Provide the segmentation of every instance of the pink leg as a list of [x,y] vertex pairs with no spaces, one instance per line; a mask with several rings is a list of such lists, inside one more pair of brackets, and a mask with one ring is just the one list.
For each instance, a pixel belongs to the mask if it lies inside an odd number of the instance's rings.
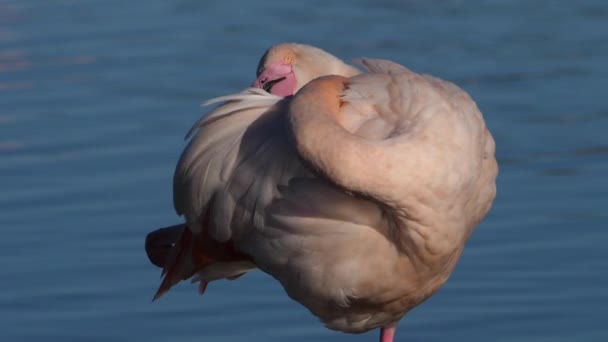
[[386,327],[382,327],[380,333],[380,342],[393,342],[393,340],[396,330],[396,326],[390,326]]

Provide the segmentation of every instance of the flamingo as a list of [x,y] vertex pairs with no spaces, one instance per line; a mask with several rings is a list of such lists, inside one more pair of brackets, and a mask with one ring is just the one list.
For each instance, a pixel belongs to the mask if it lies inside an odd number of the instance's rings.
[[458,86],[435,77],[419,74],[389,60],[361,59],[362,72],[317,48],[296,44],[281,44],[267,51],[261,61],[253,87],[236,94],[217,98],[207,103],[223,103],[194,125],[196,132],[181,156],[174,175],[174,203],[178,214],[184,216],[186,223],[151,232],[146,238],[146,250],[152,262],[163,268],[164,277],[155,300],[181,280],[190,279],[198,284],[202,294],[211,280],[234,279],[253,269],[260,269],[280,282],[289,297],[305,306],[330,329],[351,333],[361,333],[380,328],[380,342],[393,342],[397,324],[407,312],[434,294],[449,278],[473,230],[487,214],[495,197],[498,168],[495,156],[495,144],[474,101]]

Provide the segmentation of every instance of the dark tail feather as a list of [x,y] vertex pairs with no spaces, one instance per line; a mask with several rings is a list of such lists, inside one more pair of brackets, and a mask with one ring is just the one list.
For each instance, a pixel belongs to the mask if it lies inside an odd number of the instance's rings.
[[152,232],[147,235],[145,243],[145,247],[147,255],[152,264],[161,268],[165,267],[170,252],[177,242],[185,227],[184,223],[172,226],[159,229]]
[[203,293],[209,281],[225,278],[235,279],[255,267],[248,257],[237,252],[230,243],[219,243],[208,236],[207,230],[203,229],[197,233],[193,233],[184,223],[156,230],[148,234],[146,238],[146,250],[148,257],[153,264],[163,269],[162,274],[163,278],[160,286],[153,299],[156,300],[176,284],[191,277],[208,266],[219,262],[223,263],[204,277],[200,279],[199,292]]

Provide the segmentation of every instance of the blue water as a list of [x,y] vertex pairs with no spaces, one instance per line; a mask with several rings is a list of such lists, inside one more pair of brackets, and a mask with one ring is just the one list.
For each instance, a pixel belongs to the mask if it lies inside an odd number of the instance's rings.
[[237,280],[212,283],[204,297],[197,296],[195,287],[184,283],[156,303],[149,302],[158,284],[159,271],[149,264],[143,249],[143,238],[150,229],[179,222],[172,209],[171,177],[187,129],[203,113],[198,104],[208,98],[240,90],[252,82],[259,57],[268,46],[280,41],[297,41],[320,46],[347,60],[362,56],[393,59],[413,69],[456,81],[476,99],[496,139],[499,164],[498,197],[490,214],[473,235],[453,276],[440,292],[401,320],[397,341],[608,341],[608,180],[608,1],[453,0],[271,2],[174,0],[119,1],[115,0],[0,1],[0,341],[279,341],[375,341],[377,334],[349,335],[326,330],[305,308],[289,300],[275,280],[258,271]]

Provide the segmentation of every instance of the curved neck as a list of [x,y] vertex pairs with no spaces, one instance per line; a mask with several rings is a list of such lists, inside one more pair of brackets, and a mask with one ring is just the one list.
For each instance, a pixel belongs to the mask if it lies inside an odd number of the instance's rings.
[[[300,157],[335,184],[348,191],[371,198],[383,205],[394,218],[394,225],[408,229],[394,229],[405,244],[424,253],[425,260],[444,262],[459,254],[472,229],[487,212],[495,195],[495,181],[497,169],[494,157],[494,143],[483,123],[481,115],[473,104],[466,108],[468,116],[449,107],[445,100],[417,99],[421,108],[403,108],[404,112],[421,112],[416,127],[384,140],[372,140],[363,138],[351,133],[339,123],[347,121],[340,116],[348,114],[346,110],[341,110],[341,97],[348,84],[346,77],[336,76],[325,76],[312,81],[300,90],[289,103],[288,118],[295,145]],[[446,267],[453,267],[453,263],[448,263]]]
[[299,91],[292,100],[289,107],[289,118],[292,132],[298,152],[315,170],[323,174],[338,185],[348,190],[370,196],[382,201],[386,202],[381,185],[382,181],[378,176],[379,168],[387,163],[386,157],[378,146],[371,141],[363,139],[352,134],[339,124],[341,102],[340,98],[345,86],[346,78],[341,76],[325,76],[312,81]]
[[[458,186],[447,183],[448,189],[443,186],[450,179],[445,167],[437,167],[440,154],[432,144],[425,143],[424,148],[405,133],[398,138],[383,140],[367,140],[351,133],[340,125],[341,107],[341,96],[346,84],[346,78],[339,76],[326,76],[310,82],[290,101],[288,113],[291,129],[296,148],[301,157],[317,171],[345,190],[373,199],[389,209],[394,216],[396,227],[408,226],[407,230],[395,229],[398,234],[395,239],[411,250],[421,244],[425,244],[424,253],[433,261],[436,256],[449,257],[455,253],[455,246],[467,238],[471,228],[461,229],[465,224],[461,206],[452,203],[467,203],[457,196],[462,195],[462,191],[449,190]],[[444,224],[449,219],[451,228],[460,227],[459,229],[450,229]],[[458,162],[458,153],[453,159]],[[433,139],[425,135],[423,139]]]

